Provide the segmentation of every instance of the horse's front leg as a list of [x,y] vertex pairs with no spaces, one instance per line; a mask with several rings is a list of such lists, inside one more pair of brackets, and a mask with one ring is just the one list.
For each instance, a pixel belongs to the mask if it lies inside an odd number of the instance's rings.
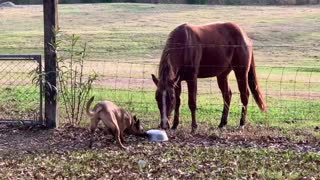
[[196,105],[197,87],[197,80],[195,77],[194,79],[190,80],[187,81],[188,91],[188,103],[190,111],[191,111],[192,123],[191,125],[192,129],[191,133],[195,133],[197,128],[196,115],[196,111],[197,105]]
[[181,82],[180,80],[177,84],[177,87],[175,89],[176,105],[175,106],[174,119],[172,127],[172,130],[176,130],[179,124],[179,110],[181,101],[180,97],[181,93]]

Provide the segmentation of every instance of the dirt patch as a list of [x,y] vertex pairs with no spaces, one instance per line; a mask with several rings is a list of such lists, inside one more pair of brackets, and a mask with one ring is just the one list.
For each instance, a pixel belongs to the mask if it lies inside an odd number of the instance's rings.
[[[267,128],[260,126],[248,126],[242,131],[228,127],[222,131],[209,128],[201,123],[198,134],[190,135],[190,127],[180,126],[176,136],[171,136],[170,141],[161,143],[151,143],[142,138],[131,137],[125,137],[125,146],[129,147],[128,151],[124,151],[117,146],[110,135],[106,135],[102,130],[97,130],[92,150],[88,148],[88,128],[74,127],[65,127],[53,130],[27,129],[21,129],[4,127],[0,127],[0,176],[6,179],[66,179],[78,177],[82,179],[128,179],[129,176],[133,179],[169,179],[173,177],[179,179],[235,179],[240,176],[244,179],[275,179],[273,175],[263,173],[281,170],[283,179],[315,179],[319,179],[320,146],[319,139],[314,136],[313,130],[297,131],[293,130],[288,134],[282,133],[280,129]],[[296,173],[295,178],[287,178],[288,174]]]
[[[170,141],[165,143],[166,145],[175,144],[191,147],[199,146],[214,147],[222,147],[259,148],[270,148],[284,150],[292,150],[302,152],[320,152],[320,140],[309,131],[294,131],[290,132],[290,135],[285,135],[278,129],[267,128],[258,126],[248,126],[242,131],[232,128],[225,129],[221,131],[217,129],[211,129],[201,124],[199,128],[202,131],[194,135],[189,134],[190,129],[186,127],[183,127],[178,130],[176,136],[171,136]],[[58,129],[51,130],[31,129],[22,129],[12,127],[0,126],[0,154],[9,152],[26,153],[34,153],[44,151],[51,151],[55,152],[88,149],[88,144],[89,136],[87,128],[77,127],[65,127]],[[101,129],[96,132],[96,138],[92,149],[104,149],[119,150],[111,135],[107,134]],[[133,150],[137,147],[146,146],[150,146],[154,145],[143,138],[138,138],[130,136],[125,138],[126,140],[125,144]]]
[[155,89],[155,86],[151,79],[131,78],[105,78],[95,82],[95,85],[105,87],[114,87],[115,89],[119,88],[120,89],[133,89],[137,90],[146,89],[150,90],[151,89]]

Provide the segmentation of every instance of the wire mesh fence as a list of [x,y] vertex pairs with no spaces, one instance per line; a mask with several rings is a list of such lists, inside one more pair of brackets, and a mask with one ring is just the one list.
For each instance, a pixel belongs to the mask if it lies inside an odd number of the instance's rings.
[[39,84],[38,73],[37,73],[41,66],[41,55],[0,55],[0,63],[1,61],[0,70],[1,75],[0,78],[0,123],[16,123],[20,122],[25,123],[42,123],[42,105],[41,84]]
[[[260,112],[252,97],[249,98],[248,118],[248,122],[253,121],[260,123],[269,124],[283,122],[291,123],[302,122],[308,120],[319,120],[320,112],[317,110],[320,109],[320,69],[306,64],[301,66],[284,64],[280,65],[267,65],[263,66],[264,63],[258,62],[256,67],[258,76],[259,83],[268,106],[268,112],[265,114]],[[158,67],[160,59],[160,53],[150,60],[143,57],[132,60],[127,53],[128,58],[120,58],[116,60],[112,58],[108,59],[108,51],[97,50],[89,52],[89,58],[84,65],[84,74],[90,74],[93,72],[97,73],[98,79],[94,82],[92,95],[96,96],[95,100],[108,100],[112,101],[137,115],[142,119],[154,122],[158,122],[160,115],[155,99],[155,93],[156,87],[151,78],[151,74],[157,75]],[[20,59],[16,60],[8,60],[2,61],[1,92],[1,120],[39,120],[40,106],[39,96],[40,92],[40,88],[36,85],[32,83],[32,71],[36,69],[39,65],[37,61],[28,61]],[[198,79],[198,85],[197,114],[198,120],[210,123],[217,125],[220,120],[224,104],[222,96],[215,77],[211,78]],[[231,123],[238,124],[241,114],[241,102],[236,79],[232,71],[229,77],[229,84],[233,93],[229,119]],[[190,122],[191,117],[188,105],[187,87],[185,82],[182,82],[182,100],[180,113],[181,121]],[[105,57],[105,60],[96,60],[97,53],[101,56]],[[62,121],[64,117],[62,109],[61,116]],[[158,52],[162,52],[159,48]]]
[[[249,98],[248,121],[253,121],[266,124],[270,124],[280,122],[294,123],[299,121],[302,122],[306,120],[319,120],[320,96],[320,68],[309,66],[292,66],[284,64],[271,66],[264,63],[257,63],[257,68],[258,80],[268,106],[268,112],[265,114],[260,112],[252,97]],[[151,78],[151,74],[157,75],[158,67],[160,60],[160,56],[152,60],[138,60],[134,62],[129,59],[109,60],[105,51],[106,60],[97,60],[87,61],[85,65],[87,72],[95,71],[98,75],[98,79],[94,84],[94,94],[97,100],[111,100],[143,118],[144,119],[156,122],[161,117],[155,100],[155,93],[156,87]],[[199,120],[202,121],[218,124],[220,120],[224,104],[221,92],[217,84],[215,76],[212,78],[198,79],[198,87],[197,114]],[[240,96],[235,76],[232,71],[229,77],[229,84],[233,93],[230,113],[229,118],[231,122],[238,123],[241,116],[241,105]],[[182,84],[182,101],[180,117],[183,121],[190,122],[191,117],[188,106],[187,87],[185,81]],[[98,50],[99,54],[104,53]]]

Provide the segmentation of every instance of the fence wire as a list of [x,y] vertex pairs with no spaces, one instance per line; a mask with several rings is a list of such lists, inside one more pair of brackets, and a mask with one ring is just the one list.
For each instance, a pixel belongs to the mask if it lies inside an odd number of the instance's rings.
[[41,95],[39,86],[38,82],[38,76],[37,69],[38,71],[40,66],[39,62],[41,61],[40,56],[29,56],[23,55],[19,56],[5,55],[0,55],[0,62],[1,60],[0,70],[0,123],[16,123],[17,121],[22,122],[36,123],[42,120],[41,109]]
[[[255,121],[267,124],[282,121],[290,123],[302,122],[306,120],[319,120],[320,115],[318,111],[320,107],[320,68],[304,64],[300,66],[296,64],[292,65],[283,63],[282,65],[271,66],[267,63],[259,62],[256,67],[257,71],[258,81],[268,106],[268,112],[264,114],[260,112],[251,95],[249,99],[248,121]],[[156,87],[151,78],[151,74],[157,75],[158,65],[160,61],[160,53],[154,60],[145,60],[142,58],[135,61],[130,60],[130,57],[116,60],[94,60],[85,62],[86,72],[96,72],[98,75],[98,79],[94,84],[94,94],[97,100],[110,100],[138,115],[143,119],[157,122],[160,116],[155,99],[155,93]],[[223,108],[223,99],[215,77],[212,78],[198,79],[198,84],[197,113],[198,119],[211,123],[218,124],[220,120]],[[229,116],[230,121],[237,123],[241,115],[241,102],[236,79],[232,71],[229,76],[229,84],[233,93],[230,113]],[[188,123],[191,118],[190,113],[188,108],[187,87],[185,82],[182,83],[182,97],[180,117]],[[104,50],[96,50],[101,54]],[[109,52],[105,52],[106,58]]]
[[[280,61],[275,63],[263,56],[261,52],[273,52],[275,48],[286,48],[286,44],[281,46],[276,46],[258,47],[260,48],[255,57],[258,80],[268,106],[268,114],[260,113],[251,95],[249,99],[248,121],[252,120],[264,123],[269,123],[279,121],[284,121],[290,123],[308,120],[319,120],[320,114],[316,109],[320,109],[320,68],[313,66],[320,59],[314,56],[310,61],[306,60],[302,63],[290,56],[284,61]],[[88,50],[89,60],[85,62],[85,75],[94,72],[98,74],[98,79],[93,86],[94,90],[93,95],[97,96],[95,100],[110,100],[125,108],[144,119],[156,122],[159,118],[159,114],[154,96],[156,88],[151,79],[151,74],[157,74],[162,48],[154,49],[155,54],[152,54],[150,59],[146,58],[148,54],[142,53],[137,57],[131,58],[132,52],[114,51],[114,57],[110,56],[110,52],[103,49]],[[13,105],[2,103],[3,119],[28,119],[36,117],[38,112],[35,104],[32,109],[23,106],[24,98],[36,103],[36,98],[33,94],[38,94],[38,89],[31,84],[27,78],[31,76],[27,73],[35,68],[31,62],[16,61],[12,62],[7,61],[7,65],[3,64],[1,84],[1,95],[11,97],[5,93],[16,93],[12,88],[24,87],[22,92],[12,101]],[[218,124],[221,117],[223,106],[223,99],[215,77],[212,78],[198,79],[198,87],[197,114],[201,120]],[[229,84],[233,94],[229,119],[234,122],[238,122],[241,112],[241,103],[237,83],[232,71],[229,76]],[[187,120],[191,118],[187,103],[187,90],[186,83],[182,82],[182,96],[181,113],[182,119]],[[304,55],[308,57],[308,52],[304,51],[309,47],[300,47],[291,46]],[[272,59],[283,58],[278,53],[267,57]],[[312,46],[314,52],[318,52],[317,46]],[[17,107],[10,111],[6,106]],[[62,53],[67,53],[68,49],[62,49]],[[33,100],[29,99],[34,96]]]

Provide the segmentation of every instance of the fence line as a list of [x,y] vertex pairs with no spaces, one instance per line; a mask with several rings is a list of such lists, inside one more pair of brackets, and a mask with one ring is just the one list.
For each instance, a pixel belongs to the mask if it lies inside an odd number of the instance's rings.
[[[268,123],[274,120],[279,121],[290,121],[317,120],[320,114],[314,109],[320,107],[320,68],[314,67],[273,67],[257,66],[258,70],[258,80],[270,109],[267,116],[261,114],[255,104],[252,97],[250,99],[248,118],[262,123]],[[99,68],[104,67],[102,72],[98,70],[93,62],[87,62],[86,68],[95,70],[97,73],[101,72],[99,79],[94,85],[94,91],[93,95],[98,96],[97,99],[103,100],[104,99],[111,100],[139,115],[144,119],[157,121],[159,114],[154,97],[156,87],[152,82],[150,74],[157,74],[158,64],[142,64],[138,62],[122,62],[118,60],[113,62],[99,61],[93,61],[99,64]],[[210,119],[219,122],[223,106],[223,102],[220,90],[213,77],[206,79],[200,79],[198,85],[198,114],[205,115],[199,119]],[[230,113],[230,119],[238,119],[241,107],[237,83],[234,76],[230,74],[229,81],[233,93],[232,100],[232,109]],[[189,114],[187,100],[187,92],[186,83],[182,84],[182,103],[183,119],[189,119]],[[111,64],[112,68],[108,68]]]
[[[320,109],[320,68],[313,65],[304,64],[300,66],[296,64],[292,65],[288,65],[280,64],[279,66],[271,65],[267,65],[255,66],[258,70],[258,80],[269,107],[269,111],[267,117],[259,112],[251,96],[250,100],[248,118],[250,123],[250,119],[264,123],[271,121],[270,119],[279,121],[304,120],[319,120],[320,114],[316,109]],[[129,57],[125,57],[123,60],[117,59],[109,61],[99,60],[91,60],[85,62],[85,75],[94,71],[100,76],[93,86],[94,90],[93,95],[95,95],[97,100],[111,100],[145,119],[154,120],[158,119],[159,114],[154,97],[155,86],[151,79],[151,74],[157,74],[159,60],[155,61],[128,61]],[[208,79],[200,79],[198,85],[198,114],[202,120],[210,119],[219,122],[223,105],[221,93],[213,77]],[[238,119],[241,107],[237,85],[235,78],[231,73],[229,79],[229,83],[233,92],[230,119]],[[189,119],[189,113],[187,103],[187,92],[185,83],[183,83],[182,92],[182,104],[181,108],[182,119]],[[101,50],[95,50],[88,53],[110,54],[109,52]],[[13,72],[16,75],[25,70],[21,69],[17,66]],[[3,87],[7,82],[0,81]],[[132,54],[129,51],[125,55]],[[122,52],[115,52],[119,55]],[[158,47],[156,50],[162,51]],[[298,49],[303,46],[297,46]],[[283,48],[278,46],[272,46],[276,47]]]
[[[189,47],[200,47],[198,46],[205,47],[240,47],[267,48],[290,48],[301,49],[299,48],[305,49],[307,48],[312,50],[316,50],[320,51],[320,44],[313,44],[300,46],[287,44],[271,45],[266,44],[262,45],[254,44],[250,46],[246,45],[233,45],[227,44],[229,45],[219,44],[201,44],[201,43],[193,45],[186,45],[183,43],[172,43],[166,45],[170,45],[180,45],[184,47],[172,48],[169,49],[179,49]],[[17,49],[17,47],[4,46],[0,46],[0,49]],[[135,43],[139,42],[144,43],[141,41],[131,41],[127,40],[129,41],[114,41],[120,43],[124,43],[135,42]],[[100,53],[109,53],[105,51],[100,51],[92,50],[89,52]],[[25,47],[22,49],[37,49],[39,48],[33,47]],[[60,51],[68,51],[68,49],[61,48]],[[157,44],[163,46],[164,46],[167,44],[165,43],[160,43],[162,44]],[[142,49],[148,49],[150,48],[140,47]],[[98,49],[103,49],[102,47],[98,47]],[[109,42],[111,41],[109,40],[105,40]],[[88,47],[90,48],[90,44]],[[95,49],[97,49],[96,46]],[[115,40],[110,40],[113,41]]]

